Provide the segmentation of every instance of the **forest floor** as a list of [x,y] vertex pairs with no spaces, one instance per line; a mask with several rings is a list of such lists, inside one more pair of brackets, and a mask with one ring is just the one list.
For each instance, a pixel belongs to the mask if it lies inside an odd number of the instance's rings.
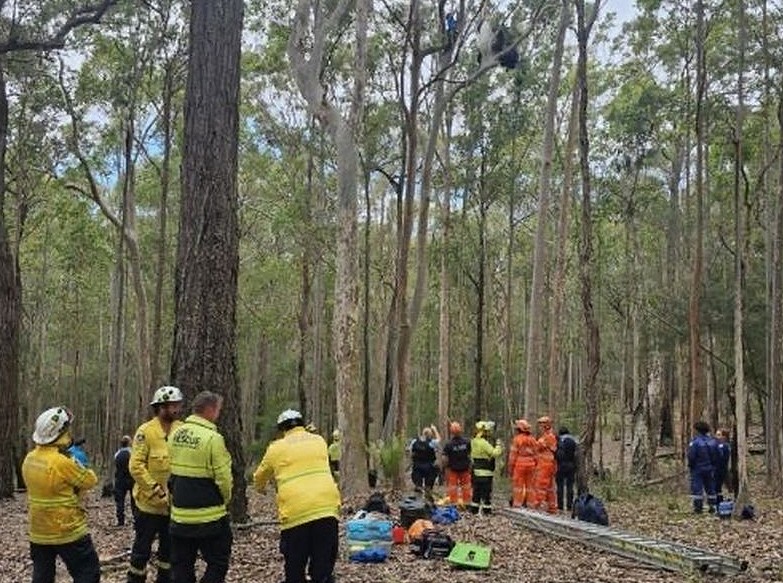
[[[467,516],[445,529],[455,540],[487,545],[493,548],[491,568],[485,572],[453,572],[445,562],[419,560],[404,547],[396,547],[389,561],[378,565],[353,564],[344,559],[344,547],[336,568],[337,580],[344,583],[422,583],[455,580],[461,582],[523,582],[550,583],[604,582],[677,583],[685,581],[783,582],[783,510],[778,499],[764,492],[759,475],[753,482],[754,502],[758,517],[755,521],[722,521],[707,514],[697,516],[691,515],[684,477],[642,490],[611,482],[597,484],[594,491],[605,500],[612,526],[639,533],[686,543],[749,561],[749,571],[729,579],[707,576],[689,576],[644,567],[612,554],[598,552],[576,543],[536,533],[514,525],[502,516],[486,517]],[[276,526],[257,526],[235,533],[232,562],[227,581],[276,583],[282,580],[282,560],[278,550],[278,532]],[[0,549],[0,582],[15,583],[29,580],[31,573],[26,536],[25,495],[19,494],[17,499],[0,503],[3,525]],[[132,543],[132,527],[114,528],[114,509],[111,499],[98,499],[97,494],[87,502],[93,539],[103,560],[122,554]],[[252,520],[275,519],[275,508],[273,498],[252,492],[249,496]],[[124,581],[126,562],[124,558],[104,566],[103,582],[116,583]],[[57,583],[69,581],[64,569],[59,567]],[[501,484],[496,495],[498,506],[506,497]]]

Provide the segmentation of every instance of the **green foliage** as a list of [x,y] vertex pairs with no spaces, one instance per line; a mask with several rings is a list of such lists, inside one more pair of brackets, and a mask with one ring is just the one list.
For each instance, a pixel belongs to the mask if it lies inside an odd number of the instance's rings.
[[386,441],[380,440],[377,442],[380,452],[379,458],[384,477],[398,476],[405,461],[405,455],[406,441],[403,437],[395,436]]

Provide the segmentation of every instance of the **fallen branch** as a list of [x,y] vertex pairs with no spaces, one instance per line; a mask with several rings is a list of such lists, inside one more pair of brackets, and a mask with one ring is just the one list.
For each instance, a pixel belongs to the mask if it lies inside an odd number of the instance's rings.
[[638,486],[643,488],[652,486],[664,483],[679,478],[687,473],[685,470],[679,472],[672,475],[666,476],[659,478],[654,479],[640,484]]
[[130,556],[131,552],[129,549],[127,549],[116,555],[114,555],[100,559],[100,565],[103,566],[109,565],[117,562],[122,561]]

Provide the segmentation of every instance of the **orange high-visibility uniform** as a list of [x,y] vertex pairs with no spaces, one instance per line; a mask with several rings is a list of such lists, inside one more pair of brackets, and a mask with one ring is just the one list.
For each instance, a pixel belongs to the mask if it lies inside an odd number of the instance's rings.
[[556,472],[557,466],[555,459],[555,452],[557,448],[557,438],[552,430],[549,429],[544,431],[537,441],[538,445],[537,454],[537,463],[535,477],[535,481],[534,508],[540,508],[546,503],[546,508],[549,513],[557,513],[557,508],[556,497],[553,483]]
[[460,435],[455,435],[444,447],[444,452],[446,471],[446,483],[448,496],[452,504],[468,504],[472,499],[471,462],[470,458],[471,450],[470,441]]
[[512,503],[514,507],[526,506],[535,502],[534,490],[534,480],[537,462],[538,441],[529,433],[523,432],[517,434],[512,441],[509,458],[509,471],[511,475],[513,488]]

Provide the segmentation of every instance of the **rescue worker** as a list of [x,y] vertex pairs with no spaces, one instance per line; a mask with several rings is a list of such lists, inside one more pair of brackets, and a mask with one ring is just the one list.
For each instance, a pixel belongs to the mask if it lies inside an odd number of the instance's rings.
[[129,467],[131,452],[131,444],[132,440],[130,436],[124,435],[120,442],[120,447],[114,455],[115,468],[114,491],[114,497],[116,510],[117,526],[125,526],[125,503],[126,495],[130,494],[130,499],[132,515],[135,516],[136,510],[135,504],[132,493],[133,485],[133,480],[130,474]]
[[554,486],[554,479],[557,468],[555,453],[557,449],[557,438],[553,432],[551,419],[546,415],[538,419],[539,431],[535,480],[535,491],[533,507],[537,509],[545,509],[552,514],[557,513],[557,505]]
[[570,512],[572,509],[574,497],[574,485],[577,466],[577,444],[576,440],[570,433],[567,427],[561,426],[558,431],[558,439],[556,453],[557,472],[556,472],[557,506],[558,510],[562,512],[564,509]]
[[278,511],[281,528],[280,548],[285,560],[285,583],[304,583],[306,570],[312,583],[334,583],[333,571],[338,552],[338,520],[340,504],[340,494],[330,472],[326,443],[323,438],[305,431],[301,414],[293,410],[286,410],[277,418],[277,429],[285,433],[283,438],[271,443],[254,475],[254,484],[261,491],[272,478],[276,481]]
[[475,427],[475,435],[471,442],[472,478],[472,499],[470,507],[470,511],[474,514],[481,512],[488,514],[492,514],[492,495],[494,474],[497,460],[502,454],[502,443],[496,439],[494,447],[490,441],[492,432],[494,428],[494,422],[488,421],[478,421]]
[[726,483],[731,455],[731,446],[728,440],[729,434],[726,429],[721,429],[716,432],[715,436],[717,441],[718,457],[715,472],[715,479],[716,501],[719,503],[723,501],[723,495],[722,493],[723,487]]
[[328,447],[328,453],[329,465],[334,481],[339,483],[339,474],[342,448],[341,447],[341,435],[339,430],[335,429],[332,434],[332,442]]
[[153,540],[158,537],[157,564],[157,583],[170,583],[170,566],[169,503],[168,480],[170,476],[170,460],[167,439],[182,424],[178,419],[182,406],[183,396],[179,388],[171,386],[164,386],[157,389],[150,404],[153,409],[154,417],[139,427],[135,434],[129,465],[130,474],[134,481],[133,494],[137,509],[134,519],[135,538],[132,547],[126,583],[146,583],[146,568],[151,556]]
[[697,436],[689,443],[687,455],[690,474],[690,487],[694,513],[702,514],[704,502],[704,493],[706,492],[710,512],[714,512],[717,500],[714,475],[718,455],[717,442],[709,435],[710,427],[705,421],[698,421],[693,425]]
[[515,433],[510,450],[508,465],[509,476],[512,480],[512,507],[532,506],[534,498],[534,480],[536,468],[538,443],[532,434],[530,425],[524,418],[515,422]]
[[430,495],[438,474],[438,469],[436,465],[437,457],[435,434],[432,427],[423,428],[420,436],[412,441],[409,447],[411,455],[411,477],[415,490],[422,491]]
[[22,474],[26,485],[29,510],[29,529],[30,553],[33,564],[32,583],[54,583],[57,556],[63,561],[74,583],[97,583],[101,580],[99,560],[87,527],[86,512],[80,499],[80,494],[96,486],[98,481],[94,472],[76,461],[65,453],[73,440],[69,430],[74,417],[66,407],[56,407],[44,411],[37,419],[32,439],[37,446],[27,454],[22,465]]
[[449,428],[450,439],[443,448],[443,461],[446,477],[447,495],[452,504],[462,506],[472,500],[471,473],[471,442],[463,436],[461,424],[455,421],[450,423]]
[[174,583],[195,583],[195,563],[198,552],[207,565],[200,583],[223,583],[228,571],[232,545],[232,534],[227,508],[230,501],[233,483],[232,472],[232,459],[215,424],[221,412],[223,397],[210,391],[202,391],[193,400],[193,414],[187,417],[182,425],[172,433],[169,440],[171,461],[170,495],[171,499],[171,553],[172,579]]

